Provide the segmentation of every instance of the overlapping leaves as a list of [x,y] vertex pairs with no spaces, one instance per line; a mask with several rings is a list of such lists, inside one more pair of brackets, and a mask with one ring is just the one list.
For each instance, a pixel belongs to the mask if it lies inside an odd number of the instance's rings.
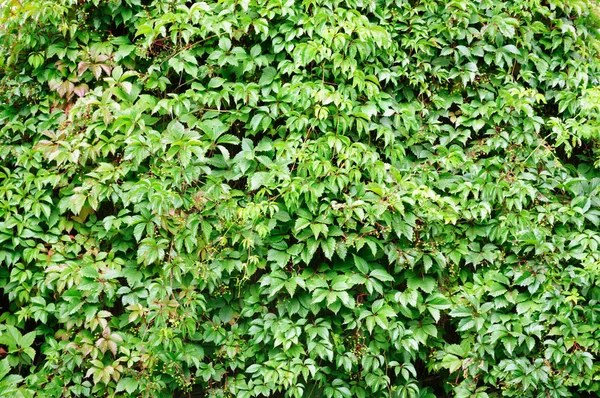
[[598,392],[598,257],[600,210],[598,164],[598,17],[595,3],[584,1],[425,1],[367,2],[295,1],[142,2],[138,0],[64,2],[0,1],[0,89],[0,159],[0,285],[3,290],[0,320],[0,393],[19,396],[166,396],[193,389],[206,396],[459,397],[529,396],[536,397],[582,396]]

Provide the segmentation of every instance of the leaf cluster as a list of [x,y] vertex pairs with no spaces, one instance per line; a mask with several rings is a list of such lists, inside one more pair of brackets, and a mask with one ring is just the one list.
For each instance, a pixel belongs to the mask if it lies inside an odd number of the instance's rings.
[[168,397],[193,391],[208,397],[502,397],[585,397],[600,391],[600,254],[600,90],[599,8],[594,1],[404,0],[389,1],[275,0],[165,1],[119,0],[0,0],[0,117],[0,395],[19,397]]

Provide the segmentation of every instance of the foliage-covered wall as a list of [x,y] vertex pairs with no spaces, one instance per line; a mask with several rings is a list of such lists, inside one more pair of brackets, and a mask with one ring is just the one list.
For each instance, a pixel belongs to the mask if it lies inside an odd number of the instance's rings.
[[1,0],[0,11],[0,395],[8,397],[167,397],[194,389],[200,396],[259,397],[582,397],[600,394],[600,122],[600,23],[595,2],[571,0],[461,0],[443,1],[227,0],[199,2],[176,0]]

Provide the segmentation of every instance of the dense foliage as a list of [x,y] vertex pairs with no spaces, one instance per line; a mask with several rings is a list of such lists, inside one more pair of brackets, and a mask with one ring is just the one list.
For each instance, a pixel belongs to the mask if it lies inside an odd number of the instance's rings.
[[166,397],[193,389],[201,396],[258,397],[580,397],[600,395],[600,88],[599,13],[594,2],[571,0],[395,0],[227,0],[194,2],[179,0],[0,0],[0,352],[0,396],[15,397]]

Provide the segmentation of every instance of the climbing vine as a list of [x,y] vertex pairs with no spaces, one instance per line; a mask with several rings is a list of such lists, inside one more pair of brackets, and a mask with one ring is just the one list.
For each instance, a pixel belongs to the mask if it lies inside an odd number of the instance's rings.
[[93,0],[0,0],[0,307],[0,395],[15,397],[167,397],[192,392],[207,397],[564,397],[588,397],[600,391],[600,135],[600,14],[595,1],[487,0],[419,1],[247,0],[191,1]]

